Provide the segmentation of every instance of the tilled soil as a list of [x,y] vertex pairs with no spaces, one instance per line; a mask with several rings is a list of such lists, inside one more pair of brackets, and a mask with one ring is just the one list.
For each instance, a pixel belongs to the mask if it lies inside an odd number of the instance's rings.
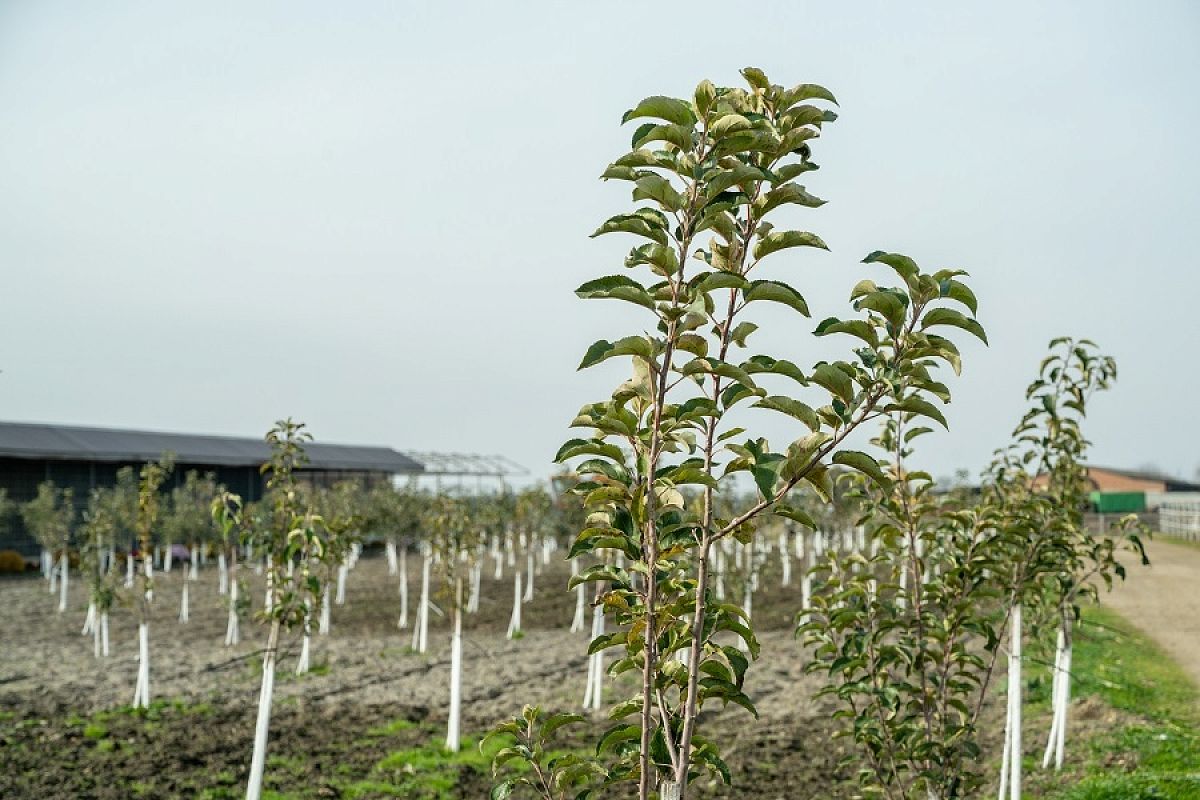
[[[69,610],[59,615],[43,581],[31,577],[0,582],[0,624],[5,643],[0,649],[0,798],[238,797],[249,766],[264,627],[244,620],[242,645],[223,647],[226,617],[217,588],[216,567],[210,564],[191,585],[190,622],[177,622],[182,570],[156,575],[156,598],[151,627],[151,693],[160,703],[148,714],[128,712],[136,671],[136,620],[132,608],[115,608],[110,621],[113,656],[94,660],[91,636],[80,636],[87,601],[82,581],[72,581]],[[443,740],[449,677],[449,621],[433,613],[428,654],[411,653],[411,630],[398,630],[398,578],[387,576],[384,558],[367,556],[349,575],[346,605],[333,607],[331,635],[313,638],[314,673],[299,678],[292,674],[299,637],[285,641],[274,696],[267,787],[318,797],[337,797],[347,779],[378,777],[377,763],[391,751]],[[817,682],[805,674],[792,631],[800,588],[778,586],[778,576],[767,573],[753,603],[763,654],[746,681],[761,714],[757,723],[741,708],[707,712],[706,730],[726,732],[724,754],[734,773],[734,787],[706,786],[707,796],[824,797],[853,776],[836,765],[843,746],[831,740],[832,725],[812,698]],[[522,607],[524,638],[505,639],[512,600],[511,569],[498,581],[484,574],[480,611],[465,620],[463,732],[477,736],[530,703],[554,710],[578,709],[586,680],[586,635],[569,633],[575,593],[566,591],[567,565],[553,562],[535,582],[535,599]],[[482,769],[463,769],[454,797],[486,797],[490,780]],[[632,676],[606,687],[606,702],[635,693]],[[409,562],[410,609],[415,609],[420,577],[414,559]],[[261,605],[261,580],[248,571],[256,607]]]

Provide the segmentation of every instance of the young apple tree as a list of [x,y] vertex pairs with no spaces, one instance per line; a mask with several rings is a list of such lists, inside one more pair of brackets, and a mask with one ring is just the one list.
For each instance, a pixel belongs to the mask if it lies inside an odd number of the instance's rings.
[[259,547],[267,554],[266,582],[269,599],[262,616],[269,626],[266,647],[263,654],[261,683],[252,759],[247,790],[247,800],[259,800],[261,796],[275,672],[281,631],[304,625],[321,590],[319,577],[309,568],[313,560],[319,561],[323,558],[322,521],[312,510],[303,505],[295,473],[308,462],[303,445],[313,439],[303,425],[288,418],[276,423],[264,438],[271,448],[270,458],[261,468],[267,479],[268,511],[264,514],[266,525],[256,532]]
[[134,523],[138,544],[144,567],[138,574],[138,582],[135,588],[138,618],[139,665],[133,701],[134,708],[148,708],[150,703],[150,669],[149,628],[151,604],[153,597],[153,567],[152,544],[160,523],[162,499],[160,489],[173,469],[173,457],[165,454],[159,461],[146,463],[139,472]]
[[[858,426],[892,410],[890,388],[900,375],[912,381],[915,393],[902,410],[917,414],[940,415],[923,394],[938,394],[926,365],[930,358],[958,359],[953,343],[927,329],[939,324],[973,326],[974,321],[941,304],[964,291],[953,272],[923,274],[904,256],[878,252],[865,259],[901,274],[900,288],[882,288],[863,280],[851,294],[859,315],[821,322],[816,334],[847,333],[861,340],[853,361],[820,362],[804,371],[795,362],[748,350],[757,325],[749,316],[769,303],[808,317],[808,306],[800,290],[766,271],[806,248],[826,249],[819,236],[790,227],[792,213],[823,204],[795,179],[812,171],[811,143],[836,116],[824,107],[835,102],[829,90],[807,83],[788,88],[770,82],[759,69],[745,68],[746,88],[719,88],[704,80],[689,99],[649,96],[623,118],[644,121],[633,133],[633,149],[607,168],[602,177],[632,183],[635,209],[605,221],[595,234],[625,233],[640,240],[624,261],[633,273],[595,278],[576,290],[581,298],[619,300],[641,308],[649,317],[648,331],[592,344],[579,366],[586,369],[619,357],[631,360],[631,376],[607,399],[585,406],[571,425],[592,432],[563,445],[557,459],[574,463],[589,516],[569,555],[612,554],[615,562],[586,569],[576,580],[609,582],[599,603],[615,617],[616,629],[594,639],[589,650],[620,649],[609,672],[640,671],[641,691],[612,711],[618,722],[600,741],[610,782],[635,781],[640,800],[648,800],[657,785],[661,797],[686,797],[689,781],[705,768],[729,780],[716,743],[696,730],[705,701],[754,707],[742,688],[745,670],[759,648],[742,609],[716,600],[709,588],[712,547],[730,538],[750,543],[763,516],[772,513],[812,526],[810,516],[785,502],[791,489],[807,483],[827,497],[831,464],[878,474],[875,458],[845,448],[845,440]],[[795,440],[777,451],[765,439],[746,435],[747,406],[781,413],[799,428]],[[751,505],[731,517],[718,514],[716,498],[731,487],[721,477],[746,472],[759,492]],[[696,511],[685,502],[683,490],[696,486],[702,498]],[[739,638],[749,655],[727,640]]]
[[72,489],[59,489],[49,480],[38,485],[36,497],[21,506],[21,515],[27,529],[42,547],[43,563],[49,565],[50,592],[59,591],[58,612],[66,611],[68,591],[70,533],[75,514]]

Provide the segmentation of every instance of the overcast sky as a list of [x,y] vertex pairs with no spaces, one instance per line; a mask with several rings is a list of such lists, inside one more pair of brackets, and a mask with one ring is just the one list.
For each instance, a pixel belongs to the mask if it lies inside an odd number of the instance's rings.
[[[605,165],[629,148],[619,116],[646,94],[688,95],[702,77],[733,86],[740,66],[760,65],[776,83],[821,82],[838,95],[841,116],[813,148],[822,168],[806,184],[830,203],[793,219],[829,242],[831,253],[793,251],[775,263],[807,295],[814,319],[767,314],[754,349],[805,364],[834,353],[808,335],[817,319],[846,312],[849,287],[876,272],[857,262],[874,248],[906,252],[926,266],[969,269],[992,345],[964,344],[964,376],[952,382],[951,433],[929,439],[920,459],[935,474],[982,467],[1024,409],[1022,394],[1051,336],[1092,336],[1120,362],[1120,382],[1095,403],[1089,426],[1094,463],[1130,467],[1152,463],[1190,478],[1200,465],[1197,230],[1200,226],[1200,7],[1193,2],[1117,3],[683,3],[68,3],[0,2],[0,418],[258,436],[285,414],[306,421],[320,440],[505,454],[544,476],[578,406],[609,395],[623,368],[574,371],[590,342],[635,333],[646,321],[616,304],[579,301],[571,292],[586,279],[621,272],[624,237],[586,238],[599,222],[630,207],[627,185],[596,180]],[[762,427],[779,447],[791,431],[774,418]]]

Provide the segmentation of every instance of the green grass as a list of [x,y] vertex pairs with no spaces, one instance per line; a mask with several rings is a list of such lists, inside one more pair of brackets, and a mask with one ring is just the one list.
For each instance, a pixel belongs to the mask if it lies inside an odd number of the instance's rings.
[[[1124,712],[1124,720],[1114,729],[1074,743],[1076,752],[1084,754],[1084,762],[1079,772],[1037,782],[1048,787],[1044,794],[1030,794],[1052,800],[1200,800],[1200,691],[1168,656],[1113,611],[1089,606],[1076,630],[1072,669],[1072,694],[1076,697],[1095,697],[1113,709]],[[1048,688],[1045,681],[1031,687],[1031,700],[1048,709]],[[1031,777],[1041,772],[1039,764],[1029,764]]]

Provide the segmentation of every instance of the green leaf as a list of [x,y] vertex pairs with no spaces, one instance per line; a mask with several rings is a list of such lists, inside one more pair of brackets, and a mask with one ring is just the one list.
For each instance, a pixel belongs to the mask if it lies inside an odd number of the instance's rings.
[[661,119],[679,125],[695,125],[696,118],[689,104],[682,100],[664,96],[652,96],[644,99],[633,109],[626,112],[622,118],[622,124],[637,118],[652,118]]
[[743,290],[743,300],[747,303],[760,300],[770,301],[785,304],[805,316],[810,316],[809,309],[802,295],[792,287],[780,281],[764,280],[757,280],[750,283],[749,287]]
[[652,359],[653,355],[652,345],[646,338],[638,336],[628,336],[613,342],[602,340],[595,342],[588,350],[577,369],[584,369],[614,357],[626,355],[637,356],[648,361]]
[[736,344],[741,347],[746,347],[746,338],[759,327],[755,324],[747,321],[743,321],[733,328],[730,334],[730,339]]
[[920,268],[910,257],[900,254],[881,251],[874,251],[863,259],[863,263],[882,263],[892,268],[910,288],[915,288],[915,282],[920,272]]
[[603,277],[587,282],[576,289],[575,294],[582,299],[617,299],[633,303],[654,310],[654,302],[652,296],[640,283],[626,276],[615,275]]
[[812,431],[820,430],[820,422],[814,410],[806,404],[797,400],[784,396],[773,395],[766,397],[755,403],[753,407],[759,407],[784,413],[800,421]]
[[749,130],[753,127],[748,119],[740,114],[730,113],[719,118],[710,124],[709,133],[711,137],[718,139]]
[[815,84],[799,84],[785,92],[780,107],[786,109],[797,103],[812,99],[820,99],[837,104],[835,97],[829,90],[822,86]]
[[946,308],[934,308],[926,313],[922,319],[922,330],[939,325],[948,325],[960,328],[977,337],[986,344],[988,341],[985,331],[977,321],[964,315],[957,310]]
[[777,360],[767,355],[754,355],[740,366],[749,374],[769,373],[782,375],[791,378],[803,386],[808,386],[808,380],[798,366],[788,360]]
[[823,362],[817,365],[810,377],[811,381],[823,387],[849,405],[853,400],[854,394],[854,387],[851,378],[841,369],[834,365]]
[[514,789],[518,782],[518,779],[506,779],[492,788],[489,794],[490,800],[508,800],[512,795]]
[[859,338],[873,348],[877,348],[879,344],[878,336],[874,327],[864,320],[841,320],[831,317],[822,321],[814,331],[814,335],[821,336],[837,333],[845,333]]
[[672,211],[679,211],[683,206],[683,198],[671,185],[668,180],[657,174],[650,174],[639,178],[636,182],[636,187],[633,193],[633,200],[650,199],[657,201],[665,208]]
[[755,259],[761,259],[774,252],[785,249],[796,247],[813,247],[828,250],[828,246],[816,235],[808,232],[792,230],[786,231],[772,232],[761,238],[756,242],[753,255]]
[[886,406],[883,411],[887,412],[899,410],[930,418],[936,421],[948,430],[948,424],[942,412],[935,406],[926,400],[915,395],[906,398],[903,402]]
[[597,455],[610,458],[619,463],[623,463],[624,455],[620,448],[598,439],[588,439],[574,438],[569,440],[561,446],[554,459],[555,463],[560,463],[568,459],[582,455]]
[[807,527],[812,530],[816,530],[817,524],[808,513],[801,509],[787,504],[780,503],[771,508],[771,512],[776,515],[789,519]]
[[711,81],[705,79],[698,84],[694,92],[694,101],[696,108],[701,115],[706,115],[711,107],[716,95],[716,90]]
[[809,194],[804,187],[794,183],[786,183],[775,188],[763,195],[758,204],[759,216],[764,215],[778,206],[789,203],[796,204],[806,207],[815,208],[824,205],[826,201]]
[[615,216],[604,222],[596,231],[591,234],[591,239],[607,233],[622,232],[629,233],[647,238],[665,246],[669,242],[665,228],[650,223],[644,216],[635,214]]
[[832,463],[850,467],[868,476],[885,489],[889,489],[893,482],[885,475],[876,459],[865,453],[852,450],[841,450],[832,455]]
[[948,278],[939,283],[940,293],[942,297],[951,299],[961,303],[969,309],[973,315],[977,313],[977,298],[971,289],[961,282],[952,278]]
[[739,72],[753,88],[765,91],[770,88],[770,81],[761,69],[754,67],[745,67]]

